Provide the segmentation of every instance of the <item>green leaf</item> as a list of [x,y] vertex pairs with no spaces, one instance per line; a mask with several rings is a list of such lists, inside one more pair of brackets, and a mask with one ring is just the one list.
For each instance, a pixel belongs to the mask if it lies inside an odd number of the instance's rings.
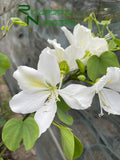
[[88,67],[87,73],[89,78],[93,81],[94,81],[102,75],[105,75],[107,70],[107,67],[118,67],[120,66],[116,55],[113,52],[108,51],[104,52],[100,57],[98,57],[95,55],[92,56],[92,58],[91,56],[87,62],[87,69]]
[[72,125],[73,123],[73,117],[69,115],[64,113],[64,111],[62,111],[60,107],[57,107],[57,114],[59,119],[64,123],[68,125]]
[[0,75],[4,75],[5,73],[4,69],[0,68]]
[[120,47],[120,40],[118,39],[114,39],[114,41],[116,44],[117,45]]
[[27,23],[23,22],[20,18],[14,17],[9,18],[14,22],[12,23],[14,23],[25,26],[27,26]]
[[62,111],[66,112],[64,111],[67,111],[71,109],[65,102],[61,96],[59,96],[60,101],[57,101],[57,107],[59,107]]
[[4,69],[8,69],[10,66],[10,62],[8,58],[8,57],[1,53],[0,54],[0,68]]
[[5,28],[5,26],[3,26],[2,25],[1,30],[4,30]]
[[79,139],[74,135],[74,143],[75,147],[74,150],[74,154],[73,159],[76,159],[77,158],[82,154],[83,150],[83,146]]
[[62,145],[65,157],[68,159],[66,160],[72,160],[74,153],[74,136],[72,132],[71,132],[69,128],[62,126],[60,129],[61,137]]
[[2,139],[4,143],[7,147],[9,150],[14,151],[19,148],[21,140],[22,140],[22,130],[23,124],[22,120],[15,118],[11,119],[10,119],[5,125],[2,132]]
[[108,44],[109,46],[109,51],[111,49],[115,49],[117,45],[116,44],[114,41],[114,39],[113,39],[111,40],[110,40]]
[[1,156],[0,159],[0,160],[4,160]]
[[112,38],[115,39],[115,33],[114,35],[108,27],[107,25],[106,28]]
[[37,139],[39,135],[39,128],[35,120],[33,119],[35,118],[30,117],[28,118],[24,121],[23,128],[23,143],[25,147],[26,150],[28,150],[32,148],[34,146],[35,142]]

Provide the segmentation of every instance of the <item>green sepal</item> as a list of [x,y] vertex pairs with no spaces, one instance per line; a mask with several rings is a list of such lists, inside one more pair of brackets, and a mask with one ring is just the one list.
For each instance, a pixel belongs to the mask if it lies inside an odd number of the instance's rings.
[[77,59],[76,58],[76,62],[79,69],[81,73],[85,73],[85,66],[83,62],[81,60]]
[[65,60],[63,62],[62,60],[59,64],[60,69],[61,73],[65,75],[65,74],[69,73],[70,69],[69,70],[69,66]]

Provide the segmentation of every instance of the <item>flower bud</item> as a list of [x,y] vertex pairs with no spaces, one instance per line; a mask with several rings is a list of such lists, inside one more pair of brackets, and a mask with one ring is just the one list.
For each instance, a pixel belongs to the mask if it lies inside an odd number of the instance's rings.
[[65,74],[64,75],[68,73],[70,70],[69,71],[69,66],[67,62],[64,60],[65,61],[61,61],[59,64],[61,74]]
[[76,58],[76,62],[79,69],[81,73],[85,73],[85,66],[83,62],[81,60],[77,59]]
[[86,79],[85,75],[79,75],[78,78],[79,80],[83,81],[87,80]]

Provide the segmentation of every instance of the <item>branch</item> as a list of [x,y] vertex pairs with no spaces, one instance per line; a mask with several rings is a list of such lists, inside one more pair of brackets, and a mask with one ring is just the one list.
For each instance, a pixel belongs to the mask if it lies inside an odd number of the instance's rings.
[[0,16],[1,16],[8,12],[12,9],[16,7],[21,3],[27,1],[25,0],[21,0],[21,1],[16,3],[7,9],[5,8],[3,8],[3,12],[1,14],[0,12]]

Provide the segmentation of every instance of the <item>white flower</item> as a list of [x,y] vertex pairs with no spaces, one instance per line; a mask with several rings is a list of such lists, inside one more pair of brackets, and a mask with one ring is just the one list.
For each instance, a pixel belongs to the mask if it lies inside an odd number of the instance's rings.
[[29,113],[36,112],[34,117],[39,127],[40,133],[40,135],[48,129],[52,122],[54,118],[57,109],[56,102],[58,99],[58,95],[61,95],[65,101],[71,108],[76,109],[84,109],[90,106],[92,101],[91,92],[91,90],[88,90],[87,87],[77,84],[72,84],[63,89],[61,89],[58,85],[60,82],[60,71],[59,66],[55,57],[47,53],[45,53],[40,55],[40,59],[38,63],[38,67],[36,71],[35,69],[29,67],[23,66],[18,67],[18,69],[14,72],[13,77],[17,80],[20,87],[22,91],[14,96],[11,100],[10,103],[10,107],[14,112],[19,113],[25,114]]
[[91,33],[91,30],[79,24],[78,24],[74,27],[73,34],[65,27],[60,28],[64,31],[64,32],[67,38],[71,45],[78,46],[76,47],[84,48],[86,52],[89,55],[85,55],[88,56],[95,55],[100,56],[103,52],[108,51],[108,46],[107,42],[104,38],[100,38],[96,37],[94,38]]
[[55,49],[51,49],[47,47],[46,51],[47,49],[49,53],[55,56],[58,62],[59,63],[65,60],[68,64],[70,69],[70,71],[72,71],[78,68],[77,66],[76,59],[81,59],[83,58],[85,54],[85,50],[84,49],[79,47],[80,48],[70,45],[72,46],[70,46],[65,49],[63,49],[59,43],[57,43],[56,39],[52,40],[48,40],[49,43],[53,45]]
[[95,87],[96,93],[98,93],[99,99],[100,100],[101,114],[99,115],[103,115],[103,113],[102,109],[104,109],[106,112],[118,115],[120,115],[120,68],[114,67],[109,67],[107,70],[107,74],[104,76],[97,82],[96,83],[93,87]]

